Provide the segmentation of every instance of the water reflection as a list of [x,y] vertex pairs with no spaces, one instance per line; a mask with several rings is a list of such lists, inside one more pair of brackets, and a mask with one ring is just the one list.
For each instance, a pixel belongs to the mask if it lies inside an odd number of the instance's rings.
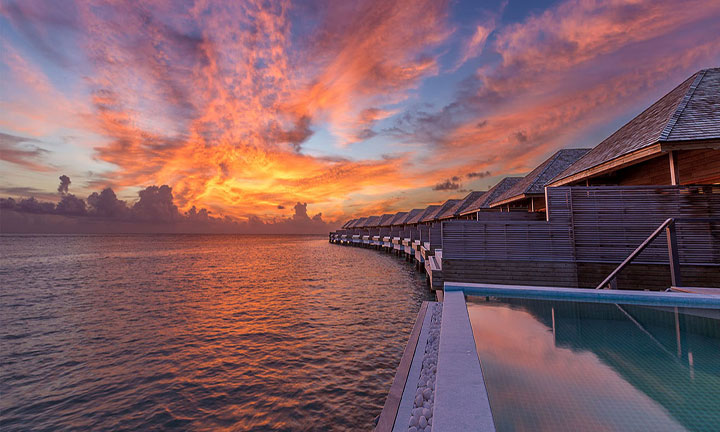
[[430,296],[424,283],[406,263],[373,251],[329,245],[324,237],[161,236],[3,236],[0,240],[0,395],[0,426],[1,430],[66,429],[318,430],[371,429],[373,417],[380,412],[420,303]]
[[652,430],[656,431],[713,430],[720,421],[720,329],[717,319],[666,310],[639,307],[514,299],[469,298],[468,310],[497,428],[501,431]]

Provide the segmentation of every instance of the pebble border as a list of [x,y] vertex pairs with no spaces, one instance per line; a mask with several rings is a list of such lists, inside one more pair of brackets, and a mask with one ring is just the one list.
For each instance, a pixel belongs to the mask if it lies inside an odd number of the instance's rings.
[[442,303],[436,303],[428,307],[432,307],[431,320],[429,326],[429,333],[422,362],[422,368],[415,395],[414,403],[408,425],[408,432],[431,432],[432,428],[432,422],[434,398],[434,392],[438,358],[439,345],[442,311]]

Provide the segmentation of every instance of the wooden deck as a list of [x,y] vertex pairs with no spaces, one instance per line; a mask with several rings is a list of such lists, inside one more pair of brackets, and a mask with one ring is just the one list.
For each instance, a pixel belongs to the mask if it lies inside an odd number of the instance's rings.
[[428,305],[427,301],[423,302],[419,311],[408,341],[402,356],[382,411],[379,417],[375,430],[377,432],[391,432],[395,422],[405,386],[413,359]]

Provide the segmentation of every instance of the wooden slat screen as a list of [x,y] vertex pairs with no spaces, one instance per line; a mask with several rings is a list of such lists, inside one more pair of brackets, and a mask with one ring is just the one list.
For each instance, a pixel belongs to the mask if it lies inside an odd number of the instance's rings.
[[544,222],[504,221],[497,220],[484,222],[468,221],[450,221],[443,224],[442,246],[444,259],[495,260],[551,261],[573,261],[572,248],[568,226]]
[[[621,262],[662,223],[668,218],[714,218],[719,222],[694,223],[679,221],[677,227],[680,261],[686,264],[711,264],[720,265],[720,185],[710,186],[644,186],[622,187],[568,187],[548,188],[547,193],[551,223],[568,219],[571,224],[577,262]],[[666,235],[660,235],[634,262],[639,263],[668,263]]]

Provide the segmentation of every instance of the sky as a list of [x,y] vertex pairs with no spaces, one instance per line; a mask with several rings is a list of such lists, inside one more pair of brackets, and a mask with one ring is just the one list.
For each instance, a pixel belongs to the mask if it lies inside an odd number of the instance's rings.
[[[506,175],[523,175],[561,148],[592,147],[699,69],[720,66],[720,2],[703,0],[515,1],[367,0],[349,1],[70,1],[0,0],[0,196],[5,197],[3,229],[23,223],[23,217],[7,218],[10,212],[94,218],[100,231],[103,220],[189,223],[199,217],[242,230],[320,231],[354,217],[418,208],[488,188]],[[44,216],[36,220],[33,230],[48,222]]]

